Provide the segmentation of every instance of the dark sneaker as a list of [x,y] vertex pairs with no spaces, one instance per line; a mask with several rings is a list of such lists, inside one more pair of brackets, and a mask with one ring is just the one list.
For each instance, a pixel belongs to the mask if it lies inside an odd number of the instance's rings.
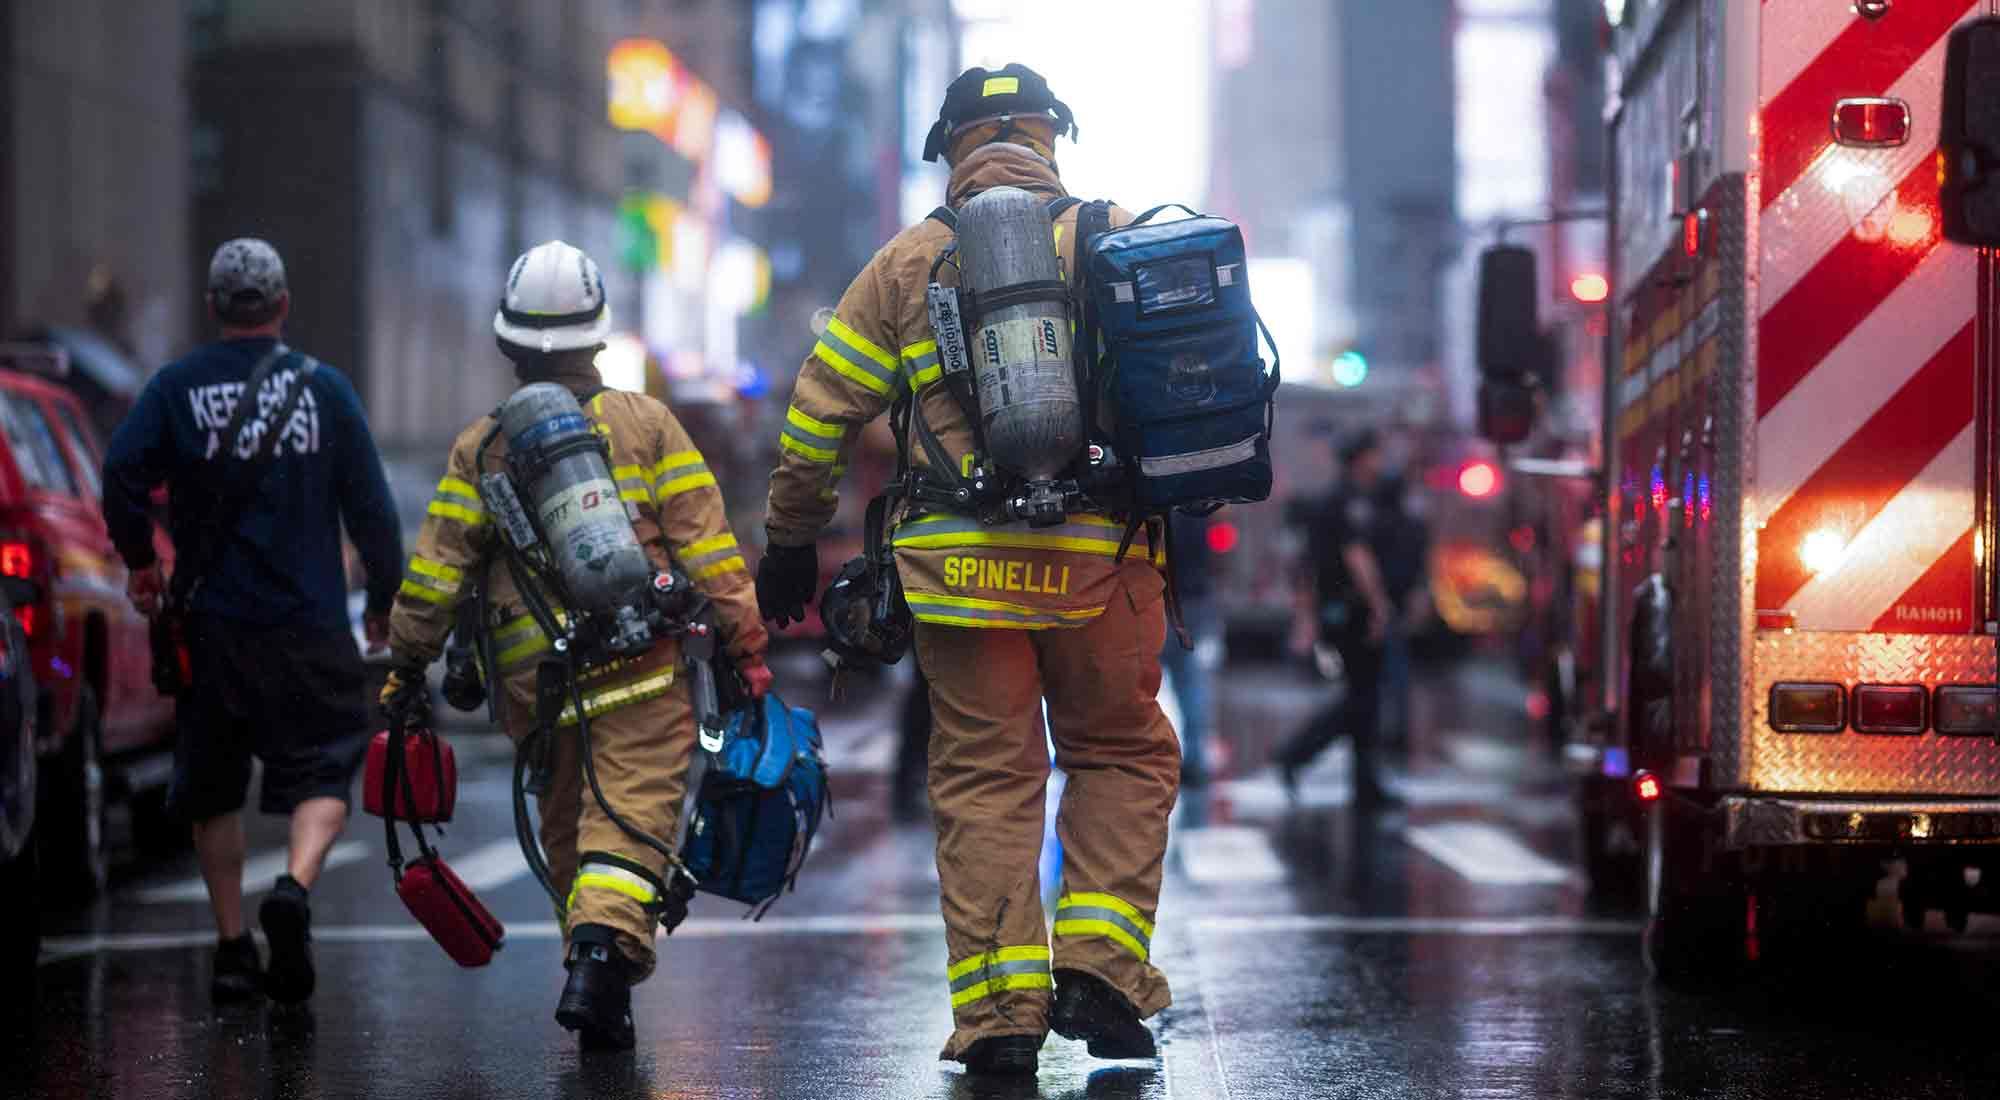
[[215,1001],[221,1003],[241,1001],[256,996],[263,989],[263,970],[256,944],[248,932],[237,937],[219,941],[213,961],[212,996]]
[[632,1050],[637,1036],[631,1012],[630,967],[616,948],[608,943],[572,942],[566,964],[569,974],[554,1017],[563,1028],[578,1033],[584,1050]]
[[271,893],[260,906],[259,917],[270,951],[270,960],[265,979],[265,990],[274,1001],[296,1005],[310,998],[315,989],[316,977],[310,949],[310,913],[307,890],[289,875],[280,875]]
[[1024,1035],[987,1037],[977,1040],[965,1051],[961,1058],[969,1074],[999,1077],[1033,1077],[1038,1071],[1038,1052],[1044,1037]]
[[1134,1059],[1156,1057],[1157,1048],[1154,1038],[1128,999],[1094,975],[1071,969],[1057,969],[1054,973],[1056,991],[1050,1017],[1050,1028],[1065,1038],[1085,1042],[1091,1056],[1107,1059]]

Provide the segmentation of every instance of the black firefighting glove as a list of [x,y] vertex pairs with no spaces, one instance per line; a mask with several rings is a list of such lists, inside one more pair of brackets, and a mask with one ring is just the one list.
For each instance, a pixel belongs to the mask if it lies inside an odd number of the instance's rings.
[[760,562],[756,582],[756,592],[762,617],[776,622],[781,628],[803,620],[807,606],[813,601],[819,574],[816,544],[788,548],[774,543],[767,546]]
[[431,720],[431,700],[426,671],[423,667],[412,665],[398,665],[389,672],[378,700],[389,727],[409,730],[429,728]]

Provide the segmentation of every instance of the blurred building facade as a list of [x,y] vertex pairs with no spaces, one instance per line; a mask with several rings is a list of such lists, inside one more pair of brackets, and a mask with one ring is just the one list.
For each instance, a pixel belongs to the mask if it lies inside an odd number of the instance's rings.
[[183,22],[179,4],[132,4],[117,0],[13,0],[0,7],[0,180],[0,331],[10,336],[51,326],[93,330],[141,363],[158,363],[186,340],[191,297],[189,228],[186,216],[188,125],[182,52]]

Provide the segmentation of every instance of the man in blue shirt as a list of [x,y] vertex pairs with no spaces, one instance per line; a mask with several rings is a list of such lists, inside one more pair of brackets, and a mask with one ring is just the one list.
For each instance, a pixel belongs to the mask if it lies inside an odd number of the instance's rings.
[[[341,524],[360,552],[369,579],[365,630],[372,648],[386,642],[387,617],[401,574],[400,534],[384,473],[357,395],[346,377],[279,342],[290,304],[282,261],[269,243],[248,238],[225,242],[211,260],[207,301],[223,336],[155,374],[111,442],[105,465],[103,507],[109,531],[130,572],[128,593],[142,614],[157,615],[167,592],[168,574],[155,555],[149,497],[160,484],[168,486],[172,542],[186,567],[202,569],[183,608],[190,680],[177,697],[179,736],[168,808],[190,822],[220,936],[212,988],[218,1000],[250,996],[261,986],[276,1001],[303,1002],[314,989],[307,896],[346,820],[349,790],[368,743],[365,673],[348,621]],[[241,817],[254,755],[264,762],[260,809],[290,816],[290,864],[259,909],[272,957],[266,974],[244,923],[241,876],[246,852]],[[274,364],[236,438],[224,439],[251,375],[267,360]],[[233,523],[212,518],[217,500],[246,491]],[[269,431],[281,433],[267,459],[251,465]],[[190,561],[191,548],[205,543],[200,562]],[[284,424],[268,423],[289,406]]]

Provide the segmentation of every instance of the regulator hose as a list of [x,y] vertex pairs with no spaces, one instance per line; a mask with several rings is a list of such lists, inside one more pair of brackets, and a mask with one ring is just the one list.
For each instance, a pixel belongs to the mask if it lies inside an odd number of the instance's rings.
[[516,747],[513,775],[513,798],[514,820],[517,841],[531,872],[550,899],[559,915],[566,913],[566,901],[556,889],[545,857],[528,816],[525,777],[528,759],[547,732],[538,729],[534,731]]

